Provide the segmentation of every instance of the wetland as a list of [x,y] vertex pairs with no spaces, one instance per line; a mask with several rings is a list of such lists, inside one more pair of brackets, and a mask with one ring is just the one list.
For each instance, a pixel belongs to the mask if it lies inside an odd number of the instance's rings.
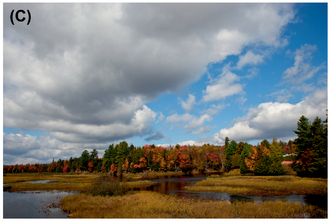
[[[253,176],[196,174],[188,176],[183,174],[164,174],[137,174],[134,180],[132,173],[124,176],[125,184],[130,190],[122,196],[93,196],[86,191],[92,186],[96,179],[105,174],[47,174],[43,175],[37,174],[12,174],[4,176],[4,218],[63,218],[67,217],[78,218],[239,218],[305,218],[310,217],[327,218],[327,179],[309,178],[301,178],[294,176],[267,176],[263,177]],[[17,212],[17,205],[24,209]]]

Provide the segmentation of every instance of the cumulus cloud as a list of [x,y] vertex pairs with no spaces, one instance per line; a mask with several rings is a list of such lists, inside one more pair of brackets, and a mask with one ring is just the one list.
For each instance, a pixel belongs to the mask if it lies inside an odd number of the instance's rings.
[[9,134],[3,133],[3,144],[4,146],[3,153],[9,155],[18,155],[25,154],[31,150],[40,149],[41,147],[35,136],[18,134]]
[[27,134],[12,134],[3,133],[3,141],[4,139],[3,148],[3,164],[6,165],[16,164],[45,163],[50,163],[54,158],[55,160],[62,159],[68,159],[71,157],[79,157],[84,149],[91,151],[96,148],[99,153],[99,157],[103,156],[103,152],[108,146],[105,144],[94,143],[86,144],[81,144],[65,143],[58,140],[49,136],[41,135],[39,141],[36,136],[32,136]]
[[241,93],[243,92],[243,86],[240,84],[236,84],[235,82],[240,80],[240,77],[233,73],[229,70],[229,65],[225,65],[227,66],[224,66],[222,72],[214,82],[206,87],[206,90],[203,91],[204,95],[203,96],[203,101],[207,102],[210,101],[222,99],[226,98],[226,97]]
[[205,123],[207,121],[211,121],[212,119],[212,117],[208,114],[203,114],[202,116],[198,117],[195,116],[187,113],[182,115],[176,113],[166,118],[166,123],[170,123],[185,122],[185,124],[177,124],[176,128],[186,128],[186,133],[190,133],[195,129],[199,127]]
[[211,127],[209,126],[204,126],[200,127],[197,131],[193,131],[192,134],[200,134],[208,132],[210,132]]
[[[144,105],[166,92],[175,92],[197,80],[203,75],[208,64],[214,62],[220,62],[230,55],[240,55],[244,46],[255,45],[278,47],[286,43],[286,39],[281,38],[283,28],[294,19],[295,13],[291,4],[136,4],[28,4],[5,3],[3,9],[4,22],[3,27],[3,87],[4,127],[26,130],[37,130],[48,131],[51,137],[59,141],[73,144],[96,143],[102,144],[131,137],[137,135],[152,135],[150,121],[155,121],[156,113]],[[233,83],[238,77],[228,72],[214,84],[207,87],[204,101],[223,98],[242,91],[241,85]],[[12,10],[16,10],[28,7],[34,18],[29,26],[13,26],[8,19]],[[215,95],[219,85],[228,86],[229,94],[223,91],[221,96]],[[188,101],[185,109],[191,108]]]
[[187,112],[189,112],[194,106],[195,104],[196,106],[195,97],[196,96],[189,94],[189,96],[186,102],[185,101],[181,101],[181,105],[183,109]]
[[247,115],[236,120],[235,121],[233,126],[229,128],[225,128],[221,130],[214,135],[214,143],[224,143],[225,137],[229,137],[231,140],[244,141],[270,139],[276,137],[279,139],[293,139],[297,136],[292,132],[296,129],[298,119],[303,115],[312,120],[317,116],[324,119],[325,117],[327,106],[327,93],[326,89],[321,89],[309,95],[302,101],[296,104],[274,102],[262,103],[258,107],[250,109]]
[[188,145],[193,146],[193,145],[197,146],[201,146],[205,144],[211,143],[213,140],[213,138],[209,137],[202,137],[200,138],[196,141],[192,140],[184,141],[183,142],[168,144],[170,143],[162,144],[158,144],[157,146],[167,147],[172,146],[174,147],[175,146],[178,144],[181,146]]
[[214,115],[220,112],[224,107],[224,105],[218,105],[212,104],[209,109],[208,109],[204,111],[202,111],[209,115]]
[[[209,122],[213,119],[212,116],[220,112],[224,107],[223,105],[218,105],[212,104],[207,110],[203,110],[200,117],[195,116],[188,113],[187,113],[181,115],[177,113],[167,117],[165,121],[167,123],[178,123],[174,126],[173,124],[171,128],[177,128],[181,129],[184,128],[186,129],[186,133],[199,134],[207,132],[211,131],[210,130],[210,126],[202,126],[205,122]],[[198,130],[194,131],[196,128],[200,128]]]

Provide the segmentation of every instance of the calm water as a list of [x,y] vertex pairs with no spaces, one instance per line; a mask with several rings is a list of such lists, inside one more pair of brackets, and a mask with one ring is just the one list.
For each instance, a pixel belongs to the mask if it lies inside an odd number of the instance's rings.
[[30,191],[20,192],[11,192],[3,191],[3,214],[4,218],[67,218],[68,214],[63,212],[60,208],[47,208],[47,206],[58,202],[63,198],[67,196],[77,194],[77,192],[53,191],[46,191],[34,192]]
[[175,195],[181,197],[207,199],[235,200],[248,200],[257,202],[258,201],[272,201],[283,200],[293,202],[297,202],[303,205],[315,205],[325,209],[327,209],[327,196],[310,196],[300,195],[278,196],[271,197],[253,196],[248,196],[236,194],[223,193],[211,192],[198,192],[185,190],[184,187],[188,185],[192,185],[198,181],[206,179],[206,175],[201,175],[189,176],[185,176],[171,177],[160,179],[154,179],[150,180],[159,183],[150,187],[138,188],[141,190],[147,190],[154,191],[166,194]]
[[[195,182],[206,179],[206,175],[199,174],[201,175],[189,176],[166,177],[158,179],[150,179],[150,181],[157,182],[159,183],[150,187],[140,188],[136,188],[136,190],[145,190],[154,191],[166,194],[175,195],[180,197],[197,198],[205,198],[219,200],[219,199],[226,200],[240,200],[263,201],[269,201],[284,200],[294,202],[298,202],[303,205],[316,205],[327,210],[327,196],[313,196],[295,195],[270,197],[248,196],[224,193],[206,192],[197,192],[184,190],[183,188],[188,185],[193,185]],[[3,191],[4,218],[67,218],[68,214],[63,212],[60,208],[47,208],[48,205],[59,202],[64,197],[77,194],[79,192],[51,191],[47,191],[33,192],[29,191],[23,192],[9,192]],[[49,181],[32,181],[35,182],[50,182]]]

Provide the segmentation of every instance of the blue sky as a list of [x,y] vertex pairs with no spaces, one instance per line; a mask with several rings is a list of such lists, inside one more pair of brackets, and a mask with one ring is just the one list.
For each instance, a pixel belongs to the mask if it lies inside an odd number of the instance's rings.
[[[85,150],[98,149],[100,158],[109,144],[125,140],[137,146],[152,144],[165,146],[179,144],[201,145],[205,143],[223,145],[226,136],[233,140],[256,144],[264,139],[271,141],[273,137],[286,141],[296,139],[293,131],[300,116],[304,115],[312,121],[317,116],[325,120],[327,105],[327,3],[309,4],[187,4],[68,4],[47,5],[43,4],[4,4],[4,125],[3,129],[4,145],[3,164],[28,163],[49,163],[53,159],[66,159],[79,156]],[[19,25],[13,26],[7,19],[12,9],[29,7],[35,19],[29,26]]]

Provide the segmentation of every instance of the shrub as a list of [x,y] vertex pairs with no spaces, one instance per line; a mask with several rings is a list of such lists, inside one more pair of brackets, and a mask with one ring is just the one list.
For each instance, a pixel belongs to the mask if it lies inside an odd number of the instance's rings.
[[109,176],[105,177],[100,177],[96,179],[95,180],[91,185],[87,192],[93,196],[98,196],[96,195],[103,196],[112,196],[123,195],[128,192],[128,190],[127,185],[123,182],[121,182],[117,179],[113,179]]
[[214,178],[219,178],[221,176],[217,175],[212,175],[209,177]]

